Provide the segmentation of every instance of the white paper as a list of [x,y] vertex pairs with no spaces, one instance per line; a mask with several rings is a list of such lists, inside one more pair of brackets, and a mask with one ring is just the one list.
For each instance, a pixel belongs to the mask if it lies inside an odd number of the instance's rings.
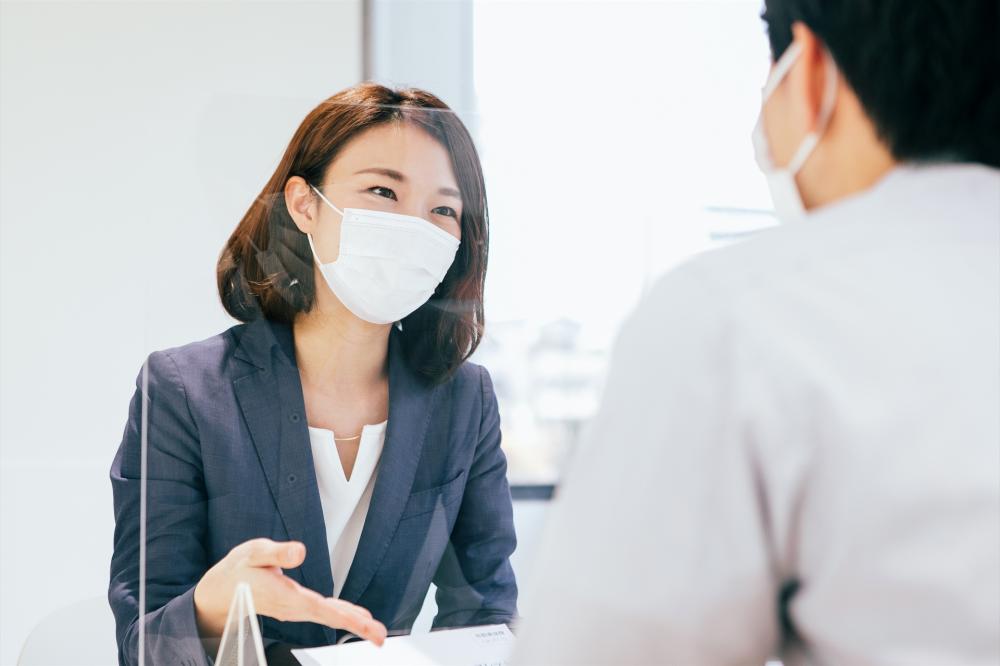
[[388,638],[381,649],[370,642],[357,642],[325,647],[293,650],[292,654],[305,666],[505,666],[514,645],[514,637],[505,624],[499,624]]

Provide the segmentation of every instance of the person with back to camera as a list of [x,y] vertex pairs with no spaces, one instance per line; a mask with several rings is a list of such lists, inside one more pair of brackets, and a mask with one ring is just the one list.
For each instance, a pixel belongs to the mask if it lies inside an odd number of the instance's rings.
[[[1000,664],[1000,81],[1000,4],[995,0],[766,0],[765,16],[774,60],[753,142],[782,224],[737,246],[702,255],[665,277],[652,290],[620,333],[600,410],[560,489],[536,569],[538,586],[520,632],[516,665],[759,665],[775,654],[786,664],[950,666]],[[579,584],[582,577],[598,572],[600,584]]]
[[488,236],[486,197],[480,162],[468,131],[444,103],[428,93],[363,84],[329,97],[304,119],[275,172],[227,242],[218,263],[218,287],[225,309],[242,323],[208,340],[151,354],[131,404],[124,437],[111,469],[116,524],[109,597],[116,618],[120,664],[138,661],[139,515],[143,383],[147,381],[148,432],[145,650],[148,664],[205,664],[223,628],[237,582],[249,582],[270,661],[287,658],[290,647],[330,644],[353,635],[381,644],[388,632],[403,633],[411,628],[432,582],[437,586],[436,628],[511,622],[516,616],[517,588],[509,560],[516,544],[496,399],[488,372],[466,361],[483,335],[483,298]]

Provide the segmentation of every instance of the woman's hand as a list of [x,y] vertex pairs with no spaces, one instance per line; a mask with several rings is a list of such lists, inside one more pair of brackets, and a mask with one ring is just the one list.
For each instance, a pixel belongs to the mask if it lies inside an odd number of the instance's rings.
[[263,537],[247,541],[235,547],[220,561],[205,573],[195,588],[194,603],[198,627],[204,636],[218,637],[222,634],[234,591],[239,582],[249,583],[257,613],[282,621],[308,621],[347,631],[382,646],[386,635],[386,627],[373,618],[369,610],[337,598],[327,598],[301,585],[283,574],[282,570],[299,566],[304,560],[306,553],[304,544],[297,542],[275,542]]

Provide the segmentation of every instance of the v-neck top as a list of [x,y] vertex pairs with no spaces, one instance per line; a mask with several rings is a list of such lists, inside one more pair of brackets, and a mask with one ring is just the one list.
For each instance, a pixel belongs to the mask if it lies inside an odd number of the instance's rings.
[[358,546],[370,504],[380,458],[384,445],[387,422],[373,425],[365,425],[362,430],[357,456],[349,481],[346,477],[335,442],[335,433],[328,429],[308,427],[310,441],[327,536],[334,586],[334,596],[339,597],[345,582]]

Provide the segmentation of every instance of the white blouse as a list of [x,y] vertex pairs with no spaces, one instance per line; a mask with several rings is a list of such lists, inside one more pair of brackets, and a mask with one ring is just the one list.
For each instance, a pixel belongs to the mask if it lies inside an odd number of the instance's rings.
[[346,477],[337,449],[333,430],[310,427],[308,429],[324,518],[334,583],[334,596],[339,597],[355,555],[369,508],[373,489],[376,481],[378,465],[384,444],[387,421],[379,424],[363,426],[357,457],[349,481]]

